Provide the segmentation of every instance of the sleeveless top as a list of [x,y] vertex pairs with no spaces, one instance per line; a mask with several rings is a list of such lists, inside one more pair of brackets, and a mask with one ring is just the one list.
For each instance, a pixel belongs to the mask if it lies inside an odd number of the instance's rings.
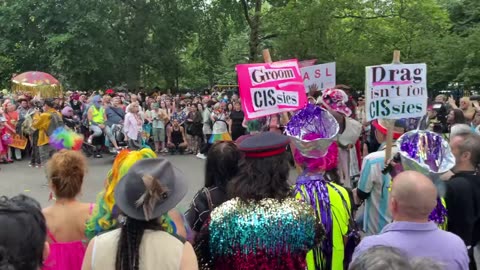
[[178,131],[177,129],[176,131],[175,128],[172,128],[171,138],[171,142],[174,144],[179,144],[183,143],[183,135],[179,127]]
[[226,121],[226,115],[223,113],[216,115],[216,119],[217,118],[213,125],[212,132],[212,134],[220,134],[227,133],[228,131],[228,125]]
[[[184,244],[181,240],[166,232],[162,231],[145,230],[139,249],[139,269],[146,270],[156,269],[169,270],[179,270],[183,253]],[[121,229],[117,229],[96,237],[93,249],[92,262],[92,270],[114,270],[115,268],[116,256]]]
[[[51,239],[50,248],[50,252],[49,256],[44,265],[43,270],[62,270],[66,269],[73,270],[80,270],[82,266],[83,260],[86,250],[86,244],[84,241],[62,242],[58,242],[51,232],[47,228],[47,236]],[[89,214],[91,214],[93,209],[93,204],[90,204]]]
[[105,110],[103,106],[100,107],[100,109],[98,109],[94,106],[92,106],[92,121],[98,124],[104,124],[105,121],[104,116]]

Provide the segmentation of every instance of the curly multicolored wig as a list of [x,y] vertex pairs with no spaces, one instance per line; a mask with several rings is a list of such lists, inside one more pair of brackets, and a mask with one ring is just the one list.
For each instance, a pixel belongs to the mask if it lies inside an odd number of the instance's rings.
[[89,221],[87,221],[85,234],[90,239],[102,232],[110,230],[116,227],[117,220],[112,215],[115,203],[114,196],[114,191],[116,186],[120,180],[137,161],[149,158],[155,158],[158,156],[150,149],[146,148],[138,151],[132,151],[124,150],[119,153],[114,162],[111,170],[108,172],[104,190],[98,194],[95,207],[93,211],[92,216]]

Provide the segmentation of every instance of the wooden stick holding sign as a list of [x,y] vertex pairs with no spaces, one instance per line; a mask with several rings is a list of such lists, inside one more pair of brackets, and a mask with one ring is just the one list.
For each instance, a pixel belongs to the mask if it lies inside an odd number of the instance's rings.
[[[296,150],[294,143],[292,142],[291,141],[290,146],[292,157],[294,161],[296,169],[298,174],[301,174],[303,170],[301,166],[298,164],[297,163],[294,158],[295,148]],[[262,52],[263,58],[265,63],[273,63],[269,49],[264,49]],[[290,119],[290,116],[288,112],[283,112],[281,115],[281,119],[279,119],[282,123],[283,125],[287,124]],[[282,120],[283,118],[283,122]]]
[[[397,120],[391,119],[386,119],[387,127],[386,147],[385,150],[385,164],[387,165],[392,156],[393,139],[393,135],[395,126],[395,121]],[[392,64],[396,65],[401,64],[400,59],[400,55],[401,55],[399,50],[395,50],[393,56],[393,60]]]

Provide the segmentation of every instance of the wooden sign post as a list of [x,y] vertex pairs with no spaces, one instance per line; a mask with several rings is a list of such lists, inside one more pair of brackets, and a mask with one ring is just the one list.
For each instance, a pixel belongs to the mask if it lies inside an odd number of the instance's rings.
[[[295,161],[294,156],[296,148],[293,142],[291,142],[290,145],[291,154],[294,161],[297,172],[299,175],[301,174],[303,170],[301,166]],[[262,52],[263,58],[265,63],[273,63],[269,49],[264,49]],[[289,113],[285,112],[283,113],[282,114],[282,118],[286,119],[286,121],[287,123],[290,119]]]
[[[387,164],[391,158],[392,157],[393,137],[394,130],[395,126],[395,121],[397,120],[391,119],[386,119],[387,129],[386,145],[385,152],[385,164]],[[393,56],[393,60],[392,64],[401,64],[400,59],[400,52],[399,50],[395,50]]]

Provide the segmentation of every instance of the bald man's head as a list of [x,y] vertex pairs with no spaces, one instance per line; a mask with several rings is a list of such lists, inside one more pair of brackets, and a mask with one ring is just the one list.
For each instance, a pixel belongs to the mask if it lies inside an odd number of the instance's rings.
[[427,177],[420,173],[413,171],[406,171],[399,174],[394,178],[392,187],[391,196],[392,200],[391,207],[393,218],[397,220],[400,218],[405,221],[411,220],[413,221],[427,219],[429,215],[437,204],[437,191],[432,181]]

